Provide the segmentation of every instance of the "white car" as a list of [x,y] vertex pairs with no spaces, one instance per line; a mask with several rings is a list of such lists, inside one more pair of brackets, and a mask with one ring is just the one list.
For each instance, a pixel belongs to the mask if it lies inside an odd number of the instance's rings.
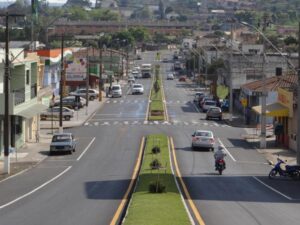
[[[73,92],[70,92],[69,95],[74,96],[79,96],[85,98],[86,98],[86,88],[83,88],[79,89]],[[93,100],[92,101],[97,98],[99,97],[99,91],[94,89],[88,89],[88,94],[89,100]]]
[[192,136],[192,143],[191,145],[192,149],[196,148],[197,147],[202,148],[206,148],[211,150],[214,151],[214,149],[215,141],[214,136],[212,131],[204,130],[196,130]]
[[217,102],[213,100],[207,100],[205,101],[204,102],[202,108],[203,112],[207,112],[207,110],[211,107],[216,107],[217,106]]
[[134,84],[135,82],[135,78],[133,76],[129,76],[128,79],[128,83],[130,84]]
[[111,96],[114,97],[122,97],[122,91],[121,86],[117,84],[118,85],[113,85],[111,89]]
[[132,92],[133,96],[135,94],[143,94],[144,92],[144,88],[142,84],[133,84],[132,88]]
[[133,70],[131,74],[133,77],[137,79],[142,78],[142,74],[138,71],[137,70]]
[[174,80],[174,75],[171,73],[170,72],[167,76],[167,80]]

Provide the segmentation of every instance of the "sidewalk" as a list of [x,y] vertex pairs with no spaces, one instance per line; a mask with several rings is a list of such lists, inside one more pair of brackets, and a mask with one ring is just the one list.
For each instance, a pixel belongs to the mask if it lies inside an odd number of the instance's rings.
[[[2,180],[33,167],[37,165],[47,157],[49,152],[49,146],[51,142],[52,137],[51,130],[51,121],[50,120],[46,121],[40,121],[40,134],[39,143],[36,143],[36,140],[31,140],[25,143],[22,148],[18,149],[15,153],[10,153],[10,174],[3,174],[3,153],[0,157],[0,180]],[[66,128],[81,126],[83,124],[103,105],[108,98],[106,98],[106,93],[102,91],[102,103],[97,98],[93,101],[89,101],[89,105],[86,111],[86,107],[85,107],[75,112],[74,117],[69,121],[63,121],[63,127]],[[54,132],[58,129],[59,122],[57,119],[53,124]],[[126,84],[126,82],[122,80],[119,82],[122,86]],[[105,84],[104,88],[109,85],[110,84]]]
[[277,161],[278,154],[282,160],[287,160],[288,165],[289,164],[296,164],[296,152],[290,149],[285,148],[282,146],[278,146],[275,141],[275,137],[273,133],[273,129],[267,129],[267,134],[266,132],[267,138],[266,137],[267,143],[267,148],[265,149],[260,149],[260,129],[257,129],[256,125],[246,125],[244,120],[245,119],[238,115],[234,115],[232,121],[226,120],[225,120],[227,124],[234,127],[238,127],[243,128],[246,132],[246,134],[242,135],[241,138],[242,138],[254,147],[255,147],[258,152],[264,155],[264,156],[269,163],[270,164],[275,164]]

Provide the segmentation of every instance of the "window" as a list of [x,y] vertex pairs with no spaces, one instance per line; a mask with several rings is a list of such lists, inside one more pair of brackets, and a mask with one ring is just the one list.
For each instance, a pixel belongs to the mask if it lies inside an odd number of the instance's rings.
[[30,76],[29,72],[31,71],[27,70],[26,71],[26,84],[29,85],[30,81]]

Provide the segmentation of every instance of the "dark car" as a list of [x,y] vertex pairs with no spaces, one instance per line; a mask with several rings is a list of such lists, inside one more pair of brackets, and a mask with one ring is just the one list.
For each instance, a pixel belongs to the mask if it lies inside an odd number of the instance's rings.
[[[77,110],[83,107],[83,103],[82,105],[81,101],[76,101],[76,98],[64,98],[62,101],[63,108],[64,107],[68,107],[68,108]],[[60,106],[60,101],[56,101],[53,106],[54,107]]]
[[226,99],[222,101],[220,105],[221,108],[223,112],[228,112],[229,110],[229,101],[230,100]]

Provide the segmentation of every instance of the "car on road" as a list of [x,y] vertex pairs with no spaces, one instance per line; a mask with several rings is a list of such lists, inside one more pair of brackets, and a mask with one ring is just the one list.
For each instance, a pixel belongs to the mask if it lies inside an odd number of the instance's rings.
[[186,81],[186,77],[184,76],[180,76],[179,79],[180,82],[185,82]]
[[200,96],[202,97],[198,97],[200,98],[199,101],[199,106],[202,110],[203,109],[203,105],[205,101],[209,100],[213,100],[213,97],[211,96]]
[[122,90],[120,85],[118,84],[114,85],[113,85],[111,89],[111,96],[114,97],[122,97]]
[[142,60],[142,56],[141,55],[137,55],[136,58],[136,60]]
[[217,107],[210,107],[207,111],[206,115],[206,119],[208,120],[212,118],[219,118],[217,119],[222,120],[222,112],[221,108]]
[[142,78],[142,74],[137,70],[133,70],[131,73],[131,77],[132,76],[136,79]]
[[194,95],[194,100],[192,101],[196,102],[194,103],[199,102],[201,96],[205,96],[205,93],[203,92],[196,92]]
[[[77,102],[75,97],[71,98],[70,97],[66,97],[62,99],[62,103],[63,107],[67,107],[71,109],[77,110],[83,107],[83,105],[81,101]],[[60,102],[58,99],[53,105],[53,107],[58,107],[60,106]]]
[[205,148],[214,151],[214,149],[215,141],[214,136],[212,131],[204,130],[196,130],[192,136],[192,143],[191,145],[192,149],[199,148]]
[[129,76],[131,77],[128,77],[128,83],[130,84],[134,84],[135,82],[135,78],[133,76]]
[[[87,92],[86,88],[83,88],[79,89],[73,92],[70,92],[69,95],[74,96],[79,96],[85,98],[86,98],[86,90]],[[88,89],[88,96],[89,100],[93,101],[95,99],[99,97],[99,93],[98,90],[92,89]]]
[[144,72],[143,70],[142,74],[142,78],[151,78],[151,72],[150,71],[148,72]]
[[204,101],[204,102],[202,106],[202,108],[203,112],[207,112],[207,110],[211,107],[216,107],[217,106],[217,102],[213,100],[208,100]]
[[76,149],[76,141],[73,134],[71,133],[60,133],[58,134],[54,134],[50,145],[50,154],[52,154],[54,152],[67,152],[71,155],[73,151],[74,153]]
[[169,60],[167,57],[164,57],[162,61],[162,62],[166,63],[170,61]]
[[174,76],[173,73],[169,73],[167,76],[167,80],[174,80]]
[[132,92],[132,95],[137,94],[143,94],[144,92],[144,88],[142,84],[133,84],[131,92]]
[[[58,119],[60,115],[60,107],[51,107],[53,108],[48,108],[46,111],[41,113],[40,116],[41,120],[45,120],[53,118]],[[67,121],[69,121],[72,117],[73,119],[74,114],[74,110],[70,109],[66,107],[63,107],[62,110],[62,118]]]

